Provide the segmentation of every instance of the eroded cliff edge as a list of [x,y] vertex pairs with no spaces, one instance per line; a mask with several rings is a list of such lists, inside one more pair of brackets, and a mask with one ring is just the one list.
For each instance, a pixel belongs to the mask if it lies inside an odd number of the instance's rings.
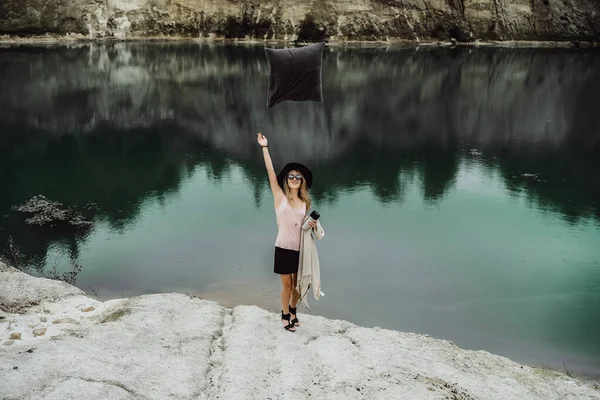
[[29,36],[48,34],[73,35],[89,39],[176,36],[176,37],[269,40],[385,41],[394,39],[423,41],[455,39],[460,42],[500,40],[600,42],[600,2],[593,0],[315,0],[308,1],[274,0],[263,1],[247,0],[61,0],[50,2],[39,0],[12,0],[0,2],[0,35]]

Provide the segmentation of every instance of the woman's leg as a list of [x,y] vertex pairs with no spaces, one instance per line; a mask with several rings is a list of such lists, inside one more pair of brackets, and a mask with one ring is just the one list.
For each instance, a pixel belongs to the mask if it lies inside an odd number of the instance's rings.
[[296,288],[297,282],[297,274],[292,274],[291,276],[292,284],[292,288],[290,302],[290,308],[294,310],[290,310],[291,314],[291,319],[295,321],[292,322],[297,326],[301,325],[297,319],[297,310],[295,310],[300,298],[300,294],[297,290]]
[[[290,305],[294,308],[296,307],[298,303],[300,298],[300,294],[299,293],[296,289],[297,281],[297,274],[291,274],[291,282],[292,288],[291,292]],[[293,319],[296,316],[292,316]]]
[[[281,274],[280,276],[282,284],[281,297],[280,299],[281,303],[281,307],[283,314],[289,314],[289,304],[292,293],[292,276],[289,274]],[[286,326],[289,322],[285,320],[282,320],[284,326]],[[294,330],[293,328],[290,329]]]

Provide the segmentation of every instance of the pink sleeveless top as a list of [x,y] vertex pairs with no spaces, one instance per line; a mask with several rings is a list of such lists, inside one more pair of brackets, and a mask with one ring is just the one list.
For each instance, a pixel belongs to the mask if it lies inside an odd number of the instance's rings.
[[298,251],[300,250],[300,239],[302,224],[306,211],[306,205],[304,202],[300,210],[298,210],[293,208],[285,196],[284,199],[280,205],[276,210],[276,214],[278,229],[278,234],[274,246],[286,249]]

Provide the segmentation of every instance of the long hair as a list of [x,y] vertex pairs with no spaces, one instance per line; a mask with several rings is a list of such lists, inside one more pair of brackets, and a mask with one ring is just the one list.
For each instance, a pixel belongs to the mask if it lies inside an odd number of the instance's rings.
[[[311,207],[312,202],[306,183],[305,177],[301,174],[303,178],[300,187],[298,191],[298,195],[301,200],[306,204],[306,211],[308,211]],[[286,176],[283,183],[284,188],[283,189],[285,195],[290,203],[294,200],[292,193],[288,185],[288,180]]]

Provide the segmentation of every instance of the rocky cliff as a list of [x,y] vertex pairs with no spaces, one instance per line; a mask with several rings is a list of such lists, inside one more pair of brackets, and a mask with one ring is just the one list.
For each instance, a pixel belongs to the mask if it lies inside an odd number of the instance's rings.
[[0,2],[0,34],[18,35],[59,34],[75,34],[89,38],[118,38],[157,36],[178,36],[200,38],[262,39],[277,40],[380,41],[399,39],[426,41],[455,39],[459,41],[485,40],[600,41],[600,3],[596,0],[299,0],[88,0],[58,0],[50,2],[43,0],[11,0]]

